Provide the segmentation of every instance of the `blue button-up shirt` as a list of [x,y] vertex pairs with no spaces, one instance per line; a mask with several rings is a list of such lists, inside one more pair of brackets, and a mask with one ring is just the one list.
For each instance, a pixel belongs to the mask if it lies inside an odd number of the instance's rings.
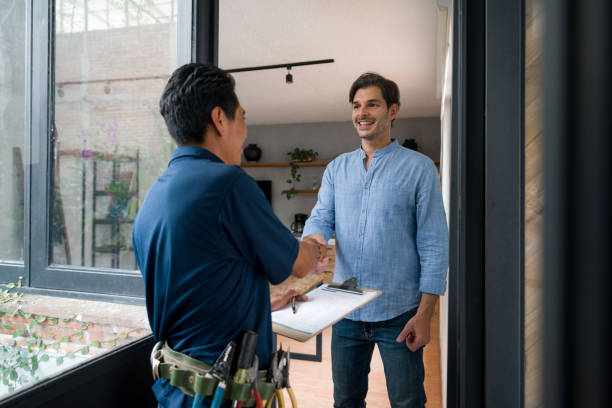
[[326,168],[316,204],[305,226],[303,236],[318,232],[327,240],[336,232],[336,257],[334,281],[341,282],[353,276],[357,277],[359,287],[382,290],[382,295],[350,315],[349,319],[363,321],[381,321],[393,318],[419,305],[421,292],[441,295],[445,292],[448,263],[448,232],[438,173],[433,161],[417,152],[401,147],[396,141],[374,152],[367,170],[364,163],[365,153],[361,148],[337,157]]

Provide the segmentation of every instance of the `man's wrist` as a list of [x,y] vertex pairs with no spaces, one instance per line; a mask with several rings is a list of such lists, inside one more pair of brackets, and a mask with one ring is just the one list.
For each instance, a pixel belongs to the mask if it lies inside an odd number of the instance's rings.
[[423,292],[421,295],[421,301],[417,310],[416,316],[420,319],[425,318],[431,320],[435,312],[435,307],[439,296],[437,295],[427,293]]

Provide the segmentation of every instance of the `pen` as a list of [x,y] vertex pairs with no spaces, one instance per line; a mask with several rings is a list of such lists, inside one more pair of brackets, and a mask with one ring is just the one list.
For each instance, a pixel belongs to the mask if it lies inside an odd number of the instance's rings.
[[296,300],[296,298],[294,295],[291,299],[291,305],[293,313],[294,315],[297,311]]

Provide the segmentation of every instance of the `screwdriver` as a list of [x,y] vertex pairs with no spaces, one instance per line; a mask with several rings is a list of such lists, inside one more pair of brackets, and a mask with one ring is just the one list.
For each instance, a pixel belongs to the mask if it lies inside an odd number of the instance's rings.
[[[242,338],[241,343],[237,366],[237,371],[234,377],[234,382],[238,384],[244,384],[248,382],[248,370],[253,365],[253,361],[257,340],[257,333],[250,330],[245,332]],[[234,401],[232,408],[240,408],[242,405],[242,401]]]

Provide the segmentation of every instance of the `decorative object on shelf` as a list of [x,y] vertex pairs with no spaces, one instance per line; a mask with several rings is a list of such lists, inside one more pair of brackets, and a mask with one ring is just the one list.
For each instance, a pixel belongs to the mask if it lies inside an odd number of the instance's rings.
[[307,149],[296,148],[292,151],[287,153],[291,162],[311,162],[315,160],[318,156],[318,152],[313,151],[312,149]]
[[411,138],[409,139],[405,139],[403,143],[402,144],[403,147],[417,151],[418,151],[418,146],[415,140],[416,139]]
[[243,150],[243,154],[247,162],[257,162],[261,159],[262,151],[260,147],[255,144],[248,144],[248,146]]
[[318,190],[320,186],[319,183],[319,179],[317,177],[313,177],[312,180],[312,189],[314,190]]
[[286,180],[287,183],[291,185],[290,189],[282,191],[281,195],[282,194],[286,195],[288,201],[293,196],[297,194],[295,187],[297,183],[301,181],[301,175],[299,171],[298,163],[303,162],[311,162],[315,160],[318,156],[318,152],[313,151],[312,149],[307,149],[295,148],[294,150],[287,153],[289,157],[291,170],[290,169],[291,178]]

